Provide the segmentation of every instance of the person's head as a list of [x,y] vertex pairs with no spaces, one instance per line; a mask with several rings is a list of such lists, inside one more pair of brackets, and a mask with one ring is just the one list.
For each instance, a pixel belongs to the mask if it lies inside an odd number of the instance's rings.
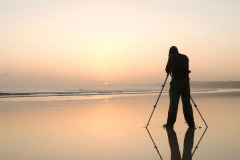
[[169,55],[178,54],[179,53],[177,47],[176,46],[172,46],[169,50]]

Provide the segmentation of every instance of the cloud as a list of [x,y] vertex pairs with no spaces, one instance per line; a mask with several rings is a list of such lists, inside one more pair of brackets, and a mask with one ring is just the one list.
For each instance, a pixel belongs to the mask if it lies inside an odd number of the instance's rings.
[[2,74],[1,73],[0,78],[4,78],[8,76],[9,76],[10,72],[7,72]]

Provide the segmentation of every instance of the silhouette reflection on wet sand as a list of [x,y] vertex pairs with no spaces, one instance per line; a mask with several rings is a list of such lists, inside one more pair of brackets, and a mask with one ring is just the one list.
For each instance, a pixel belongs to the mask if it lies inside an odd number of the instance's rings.
[[192,154],[192,158],[194,154],[199,145],[205,134],[208,128],[209,127],[206,127],[203,133],[196,146]]
[[[174,129],[172,128],[166,128],[167,133],[168,137],[169,144],[171,152],[171,160],[192,160],[192,158],[201,141],[205,134],[207,130],[207,127],[204,131],[195,148],[192,155],[193,144],[194,146],[194,140],[195,128],[188,128],[185,134],[184,143],[182,159],[181,157],[181,153],[180,153],[178,141],[176,133]],[[146,128],[149,135],[159,156],[161,160],[163,160],[163,159],[151,135],[150,131]]]
[[188,128],[188,129],[185,134],[184,145],[183,154],[182,159],[181,158],[181,156],[178,143],[177,137],[176,133],[173,128],[166,128],[167,133],[169,142],[169,144],[171,151],[171,160],[186,160],[192,160],[192,156],[191,152],[193,147],[194,139],[195,128]]
[[161,155],[152,137],[147,127],[146,128],[146,129],[154,145],[154,147],[156,150],[161,160],[163,160]]

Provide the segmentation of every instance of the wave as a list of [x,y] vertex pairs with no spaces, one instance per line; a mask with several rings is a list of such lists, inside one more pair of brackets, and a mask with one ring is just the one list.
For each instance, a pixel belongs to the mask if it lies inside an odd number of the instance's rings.
[[[104,95],[112,95],[131,94],[152,94],[161,92],[158,90],[82,90],[80,91],[65,91],[47,92],[0,92],[0,98],[4,98],[23,97],[40,97],[61,96],[85,96]],[[194,90],[191,92],[204,92],[211,91],[213,90]],[[163,93],[168,93],[168,90],[163,90]]]

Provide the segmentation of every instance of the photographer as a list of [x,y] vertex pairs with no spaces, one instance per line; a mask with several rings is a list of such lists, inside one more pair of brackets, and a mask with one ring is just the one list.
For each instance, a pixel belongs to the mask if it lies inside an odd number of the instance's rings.
[[189,77],[189,73],[191,72],[189,69],[189,60],[187,56],[179,53],[177,47],[173,46],[172,46],[169,51],[169,56],[165,71],[168,73],[173,77],[170,83],[169,98],[170,96],[170,104],[169,108],[168,115],[167,123],[162,126],[165,127],[173,127],[175,122],[176,122],[178,107],[179,101],[180,96],[181,96],[183,107],[183,111],[185,119],[189,127],[195,128],[192,106],[190,102],[190,85],[189,81],[190,81]]

